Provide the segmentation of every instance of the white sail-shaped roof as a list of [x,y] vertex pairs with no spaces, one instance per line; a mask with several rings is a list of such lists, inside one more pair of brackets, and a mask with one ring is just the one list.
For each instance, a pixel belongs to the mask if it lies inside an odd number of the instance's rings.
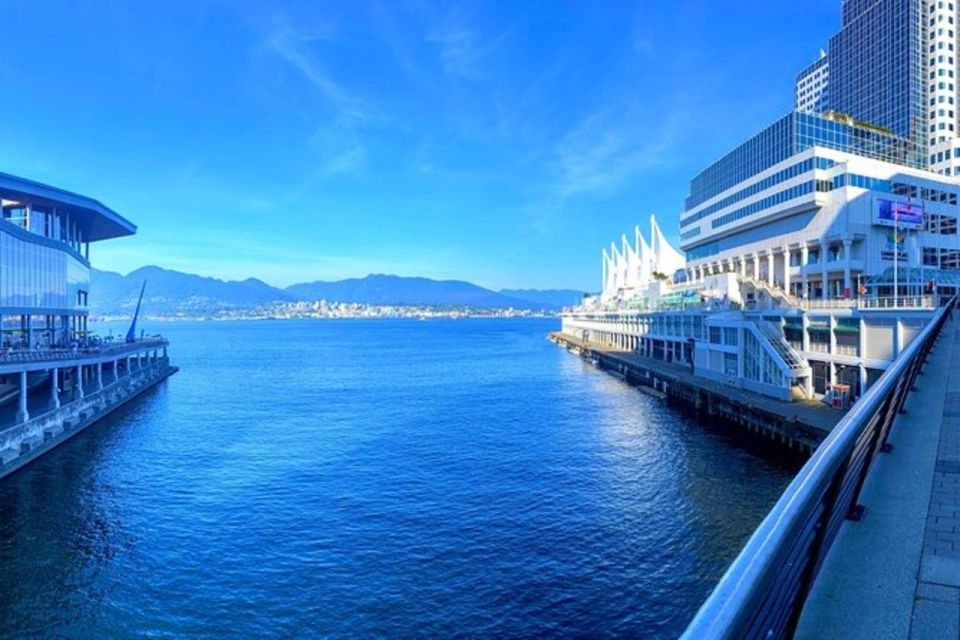
[[614,277],[613,287],[614,291],[624,288],[625,284],[625,261],[623,255],[618,249],[615,242],[611,242],[611,252]]
[[602,261],[602,299],[609,300],[615,298],[624,290],[646,291],[654,281],[653,273],[659,273],[672,278],[678,270],[685,268],[685,256],[669,243],[660,229],[653,215],[650,216],[650,234],[651,240],[648,244],[638,225],[634,228],[635,240],[633,245],[629,242],[626,233],[621,237],[620,248],[616,242],[611,242],[609,249],[604,248],[601,253]]
[[627,288],[634,288],[641,284],[639,271],[640,267],[640,262],[639,257],[633,246],[628,242],[626,234],[621,237],[622,252],[625,260],[625,282],[624,286]]
[[641,287],[646,287],[651,278],[653,269],[653,253],[650,247],[647,243],[638,224],[635,229],[636,252],[638,256],[639,264],[639,274],[638,278]]
[[654,263],[655,271],[663,274],[672,277],[677,270],[685,268],[686,261],[684,255],[672,247],[663,234],[656,222],[655,217],[652,213],[650,218],[651,230],[651,247],[655,258]]

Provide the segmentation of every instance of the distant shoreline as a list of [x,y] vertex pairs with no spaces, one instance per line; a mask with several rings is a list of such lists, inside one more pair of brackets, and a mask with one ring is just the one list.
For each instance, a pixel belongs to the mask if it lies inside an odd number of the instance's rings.
[[[519,313],[463,313],[401,314],[393,315],[385,314],[375,315],[348,314],[340,315],[262,316],[252,315],[222,316],[156,316],[146,315],[141,317],[142,321],[161,322],[214,322],[237,321],[276,321],[299,320],[410,320],[417,321],[434,320],[483,319],[554,318],[558,317],[558,312],[523,312]],[[132,314],[89,315],[89,322],[94,323],[126,322],[130,320]]]

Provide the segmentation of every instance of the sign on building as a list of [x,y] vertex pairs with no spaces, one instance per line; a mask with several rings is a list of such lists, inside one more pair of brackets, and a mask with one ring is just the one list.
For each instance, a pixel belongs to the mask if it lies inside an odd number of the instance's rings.
[[902,229],[922,229],[924,223],[922,206],[877,198],[875,202],[874,224],[893,227],[898,226]]
[[908,258],[906,247],[906,232],[902,229],[890,229],[889,232],[885,232],[886,240],[881,251],[881,259],[885,261],[893,261],[895,254],[898,262],[906,262]]

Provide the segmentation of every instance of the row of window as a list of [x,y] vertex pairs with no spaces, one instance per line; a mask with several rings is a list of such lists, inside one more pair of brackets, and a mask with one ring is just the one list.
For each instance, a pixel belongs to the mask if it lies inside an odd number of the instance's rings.
[[[921,168],[926,164],[926,156],[914,141],[878,130],[854,126],[828,119],[814,113],[794,112],[781,119],[705,169],[691,180],[690,193],[685,202],[685,210],[690,211],[720,193],[808,148],[819,146],[898,164]],[[912,120],[908,113],[906,121]]]
[[808,172],[814,169],[826,170],[834,166],[834,162],[828,158],[814,157],[790,166],[750,185],[739,191],[681,220],[681,228],[706,217],[729,206],[734,203],[752,196],[785,181]]
[[848,186],[887,193],[891,192],[891,181],[855,174],[841,174],[834,177],[832,183],[834,189],[840,188]]
[[960,251],[953,249],[949,249],[933,247],[924,247],[922,259],[925,266],[934,266],[944,270],[955,270],[960,269]]
[[709,327],[709,343],[730,346],[738,346],[739,342],[738,337],[738,329],[734,327]]
[[945,77],[954,78],[954,70],[950,69],[939,68],[930,72],[929,77],[931,79],[935,79],[938,77]]
[[80,228],[67,214],[56,209],[43,207],[35,205],[9,204],[2,207],[2,218],[7,221],[26,231],[43,237],[65,242],[79,252],[82,240]]
[[[951,150],[945,150],[930,155],[930,163],[932,164],[942,162],[950,159],[951,154]],[[960,158],[960,147],[956,147],[952,151],[953,158]]]
[[[958,200],[957,193],[866,176],[848,173],[835,176],[832,180],[816,180],[777,193],[715,219],[711,223],[711,228],[715,229],[734,221],[742,219],[765,209],[813,192],[826,192],[847,186],[908,197],[933,202],[956,205]],[[934,213],[927,213],[924,218],[924,230],[941,235],[955,235],[957,231],[957,217]],[[687,252],[687,260],[696,260],[720,253],[717,243],[710,243]],[[683,233],[680,239],[685,240],[700,235],[700,227]]]
[[811,180],[774,194],[717,218],[711,221],[711,227],[715,229],[734,221],[747,217],[770,207],[775,206],[812,193],[814,189],[814,184]]
[[956,217],[939,214],[926,213],[924,216],[924,230],[934,234],[945,235],[957,235],[957,219]]
[[920,187],[916,185],[907,183],[892,182],[890,186],[890,192],[896,195],[902,196],[913,199],[919,199],[931,202],[938,202],[948,204],[957,205],[957,192],[950,192],[934,188]]

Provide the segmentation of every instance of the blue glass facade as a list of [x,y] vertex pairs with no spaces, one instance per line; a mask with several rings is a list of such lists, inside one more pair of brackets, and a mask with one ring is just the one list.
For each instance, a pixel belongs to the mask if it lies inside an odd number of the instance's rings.
[[792,165],[752,184],[747,187],[704,208],[691,215],[681,219],[681,228],[706,217],[737,202],[750,197],[780,183],[809,172],[815,168],[820,169],[827,169],[833,166],[833,161],[826,158],[817,157],[808,159]]
[[920,146],[909,140],[886,132],[833,120],[813,113],[792,112],[712,164],[691,180],[690,193],[685,202],[685,210],[690,211],[709,199],[808,148],[818,146],[917,168],[925,166],[926,154]]
[[925,56],[922,0],[848,0],[842,4],[841,29],[829,42],[830,89],[827,108],[850,115],[854,119],[886,128],[921,147],[925,146],[927,123],[924,64]]
[[83,294],[89,290],[89,267],[64,246],[60,248],[36,242],[24,234],[12,232],[8,229],[1,229],[0,235],[0,310],[7,308],[69,311],[82,309]]
[[776,193],[719,217],[711,221],[711,228],[714,229],[749,216],[764,210],[814,192],[814,182],[805,182]]

